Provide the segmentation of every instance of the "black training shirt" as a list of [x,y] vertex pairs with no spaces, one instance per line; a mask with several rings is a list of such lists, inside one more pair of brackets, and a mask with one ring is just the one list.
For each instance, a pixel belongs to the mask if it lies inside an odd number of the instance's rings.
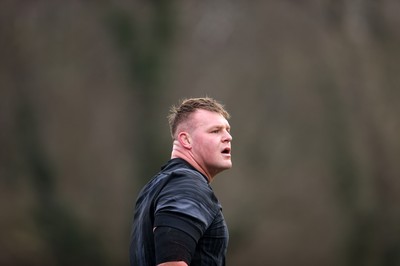
[[217,199],[205,176],[184,160],[176,158],[169,161],[156,176],[147,183],[139,194],[136,204],[131,236],[130,251],[130,260],[131,266],[155,266],[155,249],[153,227],[165,226],[180,230],[191,236],[197,243],[196,249],[189,265],[225,265],[225,257],[228,241],[228,232],[222,212],[222,208]]

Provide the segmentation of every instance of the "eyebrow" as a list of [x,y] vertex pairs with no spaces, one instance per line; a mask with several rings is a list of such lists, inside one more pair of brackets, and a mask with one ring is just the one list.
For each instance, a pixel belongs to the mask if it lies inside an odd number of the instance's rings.
[[225,129],[225,127],[228,131],[229,130],[232,128],[228,125],[229,126],[217,125],[213,125],[215,126],[210,126],[210,129]]

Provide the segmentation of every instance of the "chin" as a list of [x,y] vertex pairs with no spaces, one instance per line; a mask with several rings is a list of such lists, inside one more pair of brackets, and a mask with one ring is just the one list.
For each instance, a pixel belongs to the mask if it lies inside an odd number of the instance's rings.
[[232,162],[230,162],[225,164],[224,164],[223,168],[225,169],[229,169],[232,168]]

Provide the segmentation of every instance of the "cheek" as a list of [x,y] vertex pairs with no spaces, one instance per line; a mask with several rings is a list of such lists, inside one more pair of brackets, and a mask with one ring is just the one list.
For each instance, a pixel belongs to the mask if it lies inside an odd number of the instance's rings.
[[215,148],[214,146],[215,146],[211,140],[203,139],[202,139],[197,142],[198,147],[198,151],[202,153],[202,154],[206,156],[209,155],[214,152]]
[[208,142],[203,143],[203,151],[210,157],[214,157],[216,154],[218,150],[218,147],[214,142],[210,141]]
[[218,140],[215,135],[205,134],[195,134],[197,135],[193,135],[193,144],[194,152],[199,156],[203,157],[203,160],[207,160],[210,157],[214,157],[219,148],[218,141]]

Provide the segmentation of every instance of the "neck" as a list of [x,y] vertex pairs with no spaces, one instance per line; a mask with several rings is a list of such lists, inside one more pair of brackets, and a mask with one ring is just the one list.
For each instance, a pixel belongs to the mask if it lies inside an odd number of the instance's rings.
[[174,140],[171,155],[171,159],[178,158],[180,158],[186,161],[191,165],[197,170],[207,177],[209,183],[211,182],[214,176],[210,173],[205,170],[195,159],[191,151],[181,146],[177,140]]

